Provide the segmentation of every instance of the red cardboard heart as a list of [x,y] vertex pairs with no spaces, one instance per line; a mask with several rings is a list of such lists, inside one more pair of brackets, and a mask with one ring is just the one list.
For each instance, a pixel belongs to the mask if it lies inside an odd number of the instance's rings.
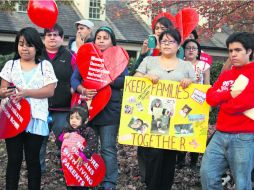
[[1,105],[0,122],[1,120],[0,131],[0,139],[4,139],[13,137],[24,131],[30,121],[31,115],[30,105],[26,99],[22,99],[20,102],[16,103],[13,102],[13,99],[9,98],[4,98],[6,99],[2,99]]
[[99,112],[103,110],[103,109],[107,104],[109,101],[111,97],[111,88],[109,85],[99,91],[96,96],[92,99],[92,101],[90,105],[89,116],[89,120],[92,120]]
[[180,32],[182,36],[182,41],[184,41],[195,28],[198,24],[199,20],[199,16],[195,9],[191,8],[184,8],[176,14],[175,19],[176,17],[176,26],[175,26]]
[[[95,97],[94,97],[90,103],[89,108],[89,121],[93,119],[106,105],[110,99],[111,95],[111,88],[109,85],[98,91],[98,92]],[[73,93],[72,97],[71,106],[72,107],[76,105],[82,105],[82,101],[83,99],[81,94],[77,93]],[[87,104],[89,104],[88,101]]]
[[152,22],[152,28],[154,29],[156,23],[158,19],[162,17],[166,17],[173,23],[174,27],[178,29],[182,37],[182,41],[184,41],[195,28],[198,24],[199,20],[199,16],[195,9],[191,8],[185,8],[181,10],[174,16],[169,13],[166,13],[164,12],[157,15]]
[[79,151],[83,149],[86,143],[85,144],[85,139],[78,134],[74,132],[71,132],[69,138],[65,139],[64,140],[61,149],[61,159],[63,170],[63,171],[67,186],[80,186],[93,187],[98,185],[103,179],[105,175],[106,169],[105,164],[103,160],[100,155],[96,154],[93,154],[91,158],[86,162],[84,162],[80,167],[77,163],[77,160],[79,156]]
[[84,81],[87,81],[83,84],[86,85],[83,87],[90,89],[94,89],[98,90],[104,87],[111,82],[109,76],[109,72],[105,68],[103,56],[100,50],[92,43],[86,43],[80,47],[77,53],[77,56],[76,60],[77,64],[80,74]]
[[110,83],[122,73],[128,64],[129,58],[127,52],[123,48],[116,46],[110,47],[102,53],[93,43],[86,43],[79,48],[76,61],[78,66],[79,71],[84,81],[85,88],[98,90],[106,86]]
[[111,80],[112,81],[113,81],[124,71],[127,66],[129,62],[129,57],[127,51],[122,48],[118,46],[113,46],[108,48],[103,52],[103,56],[105,61],[105,65],[106,69],[111,73],[109,73]]

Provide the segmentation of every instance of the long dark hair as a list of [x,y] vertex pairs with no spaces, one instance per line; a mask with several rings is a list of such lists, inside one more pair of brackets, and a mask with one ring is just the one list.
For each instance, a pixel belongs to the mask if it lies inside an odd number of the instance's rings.
[[104,27],[100,27],[99,30],[98,28],[95,34],[94,41],[93,40],[94,44],[97,36],[97,35],[100,31],[104,31],[109,34],[112,42],[113,47],[114,46],[116,46],[116,39],[115,35],[113,31],[110,27],[106,26],[102,26]]
[[22,29],[18,32],[18,33],[15,39],[15,46],[14,44],[15,49],[14,60],[19,59],[20,57],[18,50],[18,46],[21,35],[22,36],[24,37],[28,45],[31,46],[35,47],[36,50],[35,61],[37,65],[40,61],[39,57],[41,56],[42,51],[43,47],[43,43],[42,41],[39,33],[35,28],[31,27],[27,27]]
[[167,17],[162,17],[158,19],[155,24],[153,30],[153,35],[155,32],[155,28],[157,24],[158,23],[159,23],[165,27],[165,28],[169,29],[170,27],[174,27],[172,21],[171,23],[171,19],[170,21]]

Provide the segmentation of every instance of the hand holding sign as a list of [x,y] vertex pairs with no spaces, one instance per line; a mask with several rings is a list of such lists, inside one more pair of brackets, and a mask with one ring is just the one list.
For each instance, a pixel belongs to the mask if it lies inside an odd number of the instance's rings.
[[97,154],[93,154],[91,158],[86,162],[85,162],[81,165],[79,165],[77,161],[79,156],[78,155],[80,150],[84,149],[85,139],[78,134],[73,132],[72,132],[68,138],[64,140],[61,149],[61,158],[64,175],[66,182],[67,186],[80,186],[93,187],[98,185],[103,179],[105,175],[105,172],[106,168],[103,159]]
[[[92,100],[87,101],[87,102],[89,109],[89,121],[91,120],[105,107],[109,100],[111,96],[111,90],[110,86],[107,86],[98,91],[98,92],[94,97]],[[76,105],[82,105],[82,101],[83,101],[86,99],[84,97],[83,100],[82,99],[82,95],[77,93],[73,93],[72,97],[71,106],[72,107]]]
[[2,100],[1,104],[1,108],[2,110],[0,114],[1,125],[0,126],[0,139],[4,139],[13,137],[24,131],[30,121],[31,115],[30,105],[27,100],[23,98],[20,102],[16,103],[14,102],[12,98],[6,98]]

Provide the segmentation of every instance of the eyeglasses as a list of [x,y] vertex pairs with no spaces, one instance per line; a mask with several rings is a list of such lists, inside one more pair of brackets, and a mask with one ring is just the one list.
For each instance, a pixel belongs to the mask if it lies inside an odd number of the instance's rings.
[[185,47],[186,50],[190,51],[192,51],[190,50],[195,51],[199,49],[196,47]]
[[162,45],[171,45],[177,43],[175,42],[177,41],[173,40],[170,41],[164,40],[160,42]]
[[48,37],[53,37],[51,36],[56,37],[60,35],[57,33],[46,33],[47,38]]

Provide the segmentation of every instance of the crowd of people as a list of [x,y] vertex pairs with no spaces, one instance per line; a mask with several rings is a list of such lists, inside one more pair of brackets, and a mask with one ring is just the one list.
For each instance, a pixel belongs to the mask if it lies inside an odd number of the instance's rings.
[[[86,162],[92,154],[99,151],[106,165],[106,173],[104,178],[97,189],[104,190],[112,190],[116,189],[118,174],[117,151],[117,138],[120,120],[120,113],[124,80],[125,76],[130,75],[150,79],[155,85],[161,79],[179,82],[183,90],[193,83],[210,84],[210,65],[200,60],[201,47],[197,39],[197,34],[194,30],[183,43],[181,35],[166,16],[157,19],[152,28],[156,43],[155,47],[149,47],[148,39],[144,40],[141,50],[140,56],[128,72],[127,68],[113,81],[109,85],[112,92],[110,99],[103,110],[89,122],[89,108],[84,100],[81,105],[71,107],[71,99],[73,91],[84,95],[86,101],[94,98],[98,92],[98,90],[85,88],[80,72],[76,64],[76,54],[79,48],[86,43],[94,43],[102,53],[109,48],[117,45],[116,38],[113,30],[107,26],[99,27],[92,36],[94,24],[88,20],[76,21],[75,26],[77,30],[75,39],[71,39],[68,48],[63,46],[64,31],[59,24],[55,24],[53,28],[44,30],[44,45],[38,31],[30,26],[20,30],[16,37],[15,44],[15,54],[12,60],[8,61],[0,73],[1,81],[1,88],[0,92],[1,98],[11,97],[16,102],[24,98],[28,101],[31,107],[31,119],[25,131],[13,137],[5,139],[8,158],[6,174],[6,190],[13,190],[18,189],[20,170],[24,152],[28,173],[28,190],[40,190],[41,175],[48,171],[45,162],[46,149],[49,133],[53,132],[56,138],[57,149],[56,154],[60,155],[61,144],[72,132],[76,132],[86,139],[87,145],[78,158],[78,163]],[[216,131],[210,141],[203,157],[200,171],[202,188],[207,190],[222,189],[221,178],[227,168],[231,170],[237,190],[252,190],[251,173],[254,166],[254,121],[243,113],[254,107],[250,100],[253,96],[254,86],[252,79],[254,65],[253,60],[254,38],[252,34],[242,32],[230,35],[226,42],[229,53],[229,58],[223,72],[213,86],[207,91],[207,102],[212,106],[220,106],[216,127]],[[146,184],[147,190],[169,190],[173,186],[175,167],[185,163],[185,154],[174,150],[169,150],[147,147],[138,147],[137,153],[141,179]],[[246,87],[235,91],[231,87],[241,74],[248,78],[248,83]],[[191,164],[196,165],[199,154],[191,154]],[[70,186],[66,189],[88,189],[88,187],[76,187]],[[15,89],[7,87],[15,85]]]

